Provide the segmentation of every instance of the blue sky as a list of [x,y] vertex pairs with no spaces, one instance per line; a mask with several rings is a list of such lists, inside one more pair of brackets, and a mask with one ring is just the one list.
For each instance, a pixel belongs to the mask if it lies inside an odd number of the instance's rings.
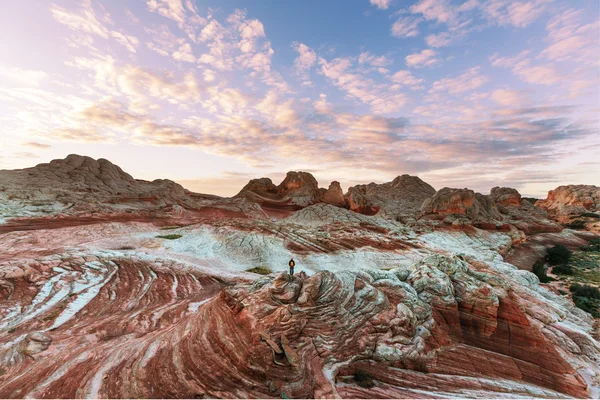
[[110,159],[139,179],[170,178],[193,190],[231,196],[250,178],[270,175],[276,182],[289,170],[305,170],[313,173],[324,187],[335,178],[345,187],[358,183],[388,181],[403,173],[417,175],[436,187],[469,187],[486,193],[495,185],[516,187],[524,194],[539,196],[560,184],[577,183],[600,184],[598,159],[600,95],[600,5],[597,1],[507,0],[414,1],[384,0],[321,1],[75,0],[31,0],[0,5],[0,50],[0,168],[22,168],[74,153]]

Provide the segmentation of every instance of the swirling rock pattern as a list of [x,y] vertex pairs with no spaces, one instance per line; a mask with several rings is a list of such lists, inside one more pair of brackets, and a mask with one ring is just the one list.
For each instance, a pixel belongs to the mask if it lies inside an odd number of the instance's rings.
[[[567,359],[577,354],[583,360],[600,361],[600,348],[594,340],[561,323],[561,311],[539,303],[536,310],[530,303],[537,301],[502,277],[478,270],[460,257],[429,256],[406,268],[384,271],[378,270],[323,272],[308,276],[302,272],[292,277],[286,273],[223,287],[223,283],[180,266],[121,256],[84,258],[75,254],[64,257],[36,283],[42,287],[37,291],[21,278],[11,297],[19,300],[8,306],[8,318],[2,319],[4,344],[0,351],[3,373],[0,379],[0,397],[273,397],[369,397],[374,394],[348,382],[347,376],[368,369],[380,393],[388,397],[444,392],[466,395],[471,391],[537,395],[547,397],[588,396],[587,384]],[[459,375],[464,380],[447,385],[448,376]]]

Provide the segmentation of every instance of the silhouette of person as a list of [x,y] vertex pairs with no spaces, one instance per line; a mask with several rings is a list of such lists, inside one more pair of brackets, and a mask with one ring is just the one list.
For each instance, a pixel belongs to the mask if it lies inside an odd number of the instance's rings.
[[292,258],[289,262],[290,271],[289,269],[290,277],[290,281],[293,277],[294,273],[294,269],[295,263],[293,259]]

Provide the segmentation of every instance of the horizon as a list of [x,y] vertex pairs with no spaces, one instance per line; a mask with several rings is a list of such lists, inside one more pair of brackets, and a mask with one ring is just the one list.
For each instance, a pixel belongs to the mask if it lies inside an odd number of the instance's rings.
[[316,2],[278,2],[165,0],[117,1],[34,0],[0,5],[0,34],[9,39],[0,44],[3,59],[0,63],[0,169],[26,168],[74,153],[109,160],[137,179],[170,179],[195,192],[232,197],[251,179],[268,177],[279,183],[288,171],[309,171],[324,188],[337,179],[345,190],[352,185],[388,182],[403,174],[417,176],[434,187],[468,188],[486,194],[494,186],[514,187],[525,197],[545,197],[548,191],[566,184],[600,184],[598,153],[600,142],[600,3],[592,1],[555,2],[550,0],[430,1],[369,0]]
[[[319,188],[323,188],[327,189],[333,181],[328,182],[319,180],[318,176],[309,171],[293,170],[289,170],[284,172],[274,172],[270,175],[258,176],[250,179],[256,179],[267,178],[271,179],[274,184],[278,185],[283,181],[288,173],[293,172],[303,172],[311,174],[316,180]],[[215,193],[206,192],[202,191],[202,187],[198,185],[197,190],[192,190],[197,183],[195,180],[170,180],[181,185],[185,189],[198,194],[204,194],[215,195]],[[344,193],[348,191],[349,187],[357,185],[367,185],[373,183],[379,184],[392,182],[375,181],[363,182],[354,181],[351,185],[342,181],[334,180],[338,182]],[[230,195],[218,195],[224,197],[232,197],[239,193],[249,181],[240,182],[236,187],[230,182],[228,188],[232,190]],[[541,199],[546,198],[548,192],[558,187],[553,187],[546,192],[543,196],[536,196],[523,193],[519,193],[523,197],[529,197]],[[469,189],[482,194],[489,194],[495,186],[491,186],[488,190],[477,190],[467,187],[454,189]],[[122,168],[122,170],[130,175],[137,180],[148,181],[152,181],[156,179],[170,179],[168,178],[154,178],[145,179],[139,178],[130,173],[126,170]],[[47,162],[43,162],[27,168],[31,168],[36,167],[40,164],[48,163],[54,160],[48,160]],[[70,154],[56,160],[64,160],[69,156],[78,154]],[[444,187],[436,187],[430,184],[437,192]],[[572,183],[572,185],[586,185],[583,183]],[[93,158],[86,155],[82,154],[77,156]],[[112,163],[110,159],[103,158],[108,161]],[[409,175],[415,176],[421,179],[418,175]],[[118,164],[112,164],[120,167]],[[429,182],[422,180],[428,184]]]

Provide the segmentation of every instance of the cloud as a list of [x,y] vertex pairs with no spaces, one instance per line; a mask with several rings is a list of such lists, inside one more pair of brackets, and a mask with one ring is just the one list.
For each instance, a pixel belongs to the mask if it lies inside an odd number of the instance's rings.
[[438,48],[447,46],[451,43],[453,39],[449,32],[443,32],[442,33],[429,35],[425,38],[426,44],[430,47]]
[[434,82],[430,91],[430,93],[445,92],[455,95],[479,88],[488,81],[488,78],[480,73],[480,67],[473,67],[457,77],[453,78],[444,78]]
[[119,43],[125,47],[129,51],[136,54],[136,48],[139,44],[139,40],[135,37],[130,35],[126,35],[116,31],[111,31],[110,33],[111,37],[115,39]]
[[53,147],[50,145],[46,144],[37,142],[29,141],[30,142],[25,142],[21,144],[24,146],[33,147],[39,149],[47,149]]
[[395,73],[391,78],[393,82],[399,85],[406,86],[414,90],[418,90],[423,88],[422,83],[423,85],[424,79],[414,77],[410,71],[406,70],[402,70]]
[[390,87],[384,83],[377,83],[372,79],[362,74],[359,70],[355,69],[352,58],[338,58],[328,61],[323,58],[319,58],[319,63],[321,67],[319,72],[332,82],[335,86],[346,92],[349,98],[354,99],[369,105],[374,113],[388,113],[398,111],[406,104],[408,100],[406,95],[398,91],[398,87]]
[[563,78],[559,72],[553,66],[549,64],[531,65],[531,60],[525,57],[531,52],[527,51],[523,51],[514,57],[499,57],[497,53],[490,57],[493,66],[507,68],[511,68],[513,73],[518,76],[524,81],[529,83],[547,85],[551,85],[562,80]]
[[422,14],[426,20],[432,20],[444,23],[448,23],[455,19],[455,12],[449,4],[444,0],[421,0],[410,7],[410,11],[414,14]]
[[294,42],[291,47],[299,54],[294,61],[294,66],[296,70],[296,74],[302,78],[305,85],[310,85],[310,79],[309,72],[315,64],[317,59],[316,52],[306,45],[298,42]]
[[542,15],[546,11],[546,7],[551,3],[551,0],[527,0],[523,1],[501,0],[491,0],[482,4],[482,9],[485,17],[493,23],[500,25],[510,25],[521,28],[527,27]]
[[522,92],[515,90],[499,89],[492,92],[491,99],[495,101],[500,105],[505,106],[518,106],[525,102],[524,96]]
[[418,53],[411,54],[405,57],[405,59],[407,66],[417,68],[421,68],[433,66],[439,64],[440,60],[435,57],[438,54],[433,50],[429,49],[425,49]]
[[379,9],[386,9],[389,7],[391,0],[370,0],[370,4],[375,6]]
[[79,13],[72,12],[66,9],[53,4],[50,8],[51,13],[54,19],[73,30],[80,31],[97,35],[105,39],[109,37],[109,30],[98,20],[94,11],[90,0],[85,0],[81,1],[81,8]]
[[551,44],[540,53],[540,56],[555,61],[574,61],[585,65],[598,66],[599,62],[598,54],[600,46],[600,21],[595,21],[586,25],[582,23],[582,14],[581,10],[570,9],[562,13],[553,17],[548,23],[546,27]]
[[410,16],[398,18],[393,24],[391,28],[391,34],[396,37],[402,38],[415,37],[419,35],[418,25],[422,20],[421,18],[417,18]]
[[37,86],[44,80],[48,77],[47,73],[43,71],[24,69],[19,67],[0,64],[0,81],[8,82],[13,85],[15,84],[27,86]]
[[183,4],[181,0],[148,0],[146,3],[148,8],[150,12],[155,12],[165,17],[173,20],[180,23],[185,23],[185,10]]
[[[55,20],[72,30],[96,35],[106,39],[112,38],[118,43],[122,45],[130,52],[135,53],[138,45],[139,41],[136,37],[113,30],[108,29],[98,18],[92,6],[91,0],[82,0],[79,12],[73,12],[53,4],[50,8],[51,13]],[[89,37],[82,43],[81,38],[77,37],[71,42],[78,47],[82,45],[90,46],[93,40]],[[111,17],[107,14],[101,19],[112,25]]]
[[393,62],[385,56],[381,56],[377,57],[369,52],[363,52],[359,55],[358,60],[359,64],[368,64],[374,67],[380,67],[382,68],[387,66]]
[[174,51],[172,55],[175,60],[193,63],[197,62],[196,61],[196,59],[192,52],[192,49],[190,44],[188,43],[184,43],[186,44],[181,45],[178,50]]

